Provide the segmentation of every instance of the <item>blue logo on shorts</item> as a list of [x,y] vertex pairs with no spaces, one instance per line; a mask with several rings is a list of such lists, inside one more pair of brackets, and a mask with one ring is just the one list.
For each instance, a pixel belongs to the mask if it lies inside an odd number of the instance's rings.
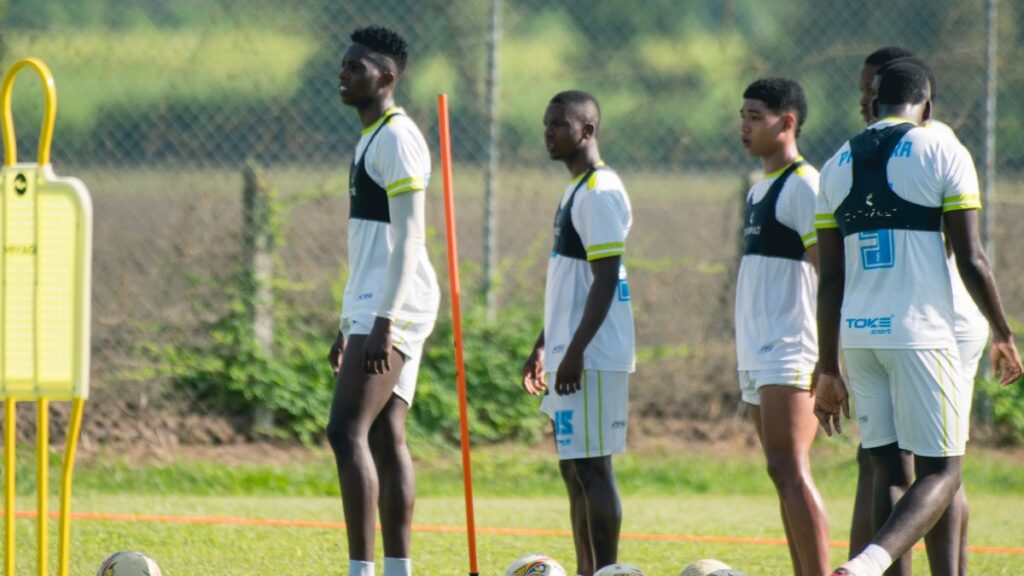
[[618,284],[618,301],[630,301],[630,291],[628,283],[624,280],[620,280]]
[[569,435],[573,434],[573,425],[572,420],[573,414],[573,410],[564,410],[562,411],[556,411],[554,415],[554,427],[556,436]]

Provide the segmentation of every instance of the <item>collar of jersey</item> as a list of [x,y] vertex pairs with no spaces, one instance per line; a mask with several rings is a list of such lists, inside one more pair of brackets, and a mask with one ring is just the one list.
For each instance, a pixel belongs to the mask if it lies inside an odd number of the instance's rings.
[[[570,181],[570,184],[577,184],[589,170],[588,170],[575,177]],[[595,168],[601,167],[605,165],[604,161],[600,161],[593,165],[594,169]]]
[[765,174],[762,179],[768,179],[775,178],[779,176],[787,169],[791,166],[796,163],[804,160],[803,155],[798,155],[796,159],[792,162],[776,170],[769,174]]
[[393,112],[401,112],[403,109],[397,106],[393,106],[385,111],[378,120],[369,126],[361,130],[361,136],[369,133],[378,128],[383,121]]
[[877,127],[882,127],[883,124],[887,126],[896,124],[909,123],[913,124],[916,126],[919,124],[911,120],[896,116],[890,116],[877,121],[868,128],[873,129]]

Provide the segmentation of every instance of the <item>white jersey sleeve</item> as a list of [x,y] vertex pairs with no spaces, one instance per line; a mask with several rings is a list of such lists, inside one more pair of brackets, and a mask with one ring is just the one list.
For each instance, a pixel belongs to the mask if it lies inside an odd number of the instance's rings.
[[411,120],[404,116],[395,116],[382,130],[373,144],[377,149],[367,164],[367,171],[371,178],[385,188],[389,199],[400,194],[427,190],[431,171],[429,150],[422,135]]
[[[620,185],[615,187],[613,180],[619,180],[609,175],[605,178],[598,178],[600,173],[596,173],[590,177],[595,178],[594,187],[579,196],[574,204],[572,214],[574,225],[586,250],[588,261],[623,255],[625,251],[625,241],[631,225],[632,216],[628,198]],[[589,182],[586,187],[591,187]]]
[[973,160],[968,150],[953,137],[945,141],[943,146],[937,147],[935,154],[936,166],[945,179],[943,194],[943,212],[981,208],[980,196],[978,179]]
[[816,211],[819,182],[819,173],[808,165],[803,165],[788,180],[780,196],[776,209],[776,218],[780,223],[797,232],[800,236],[805,249],[818,243],[814,224]]

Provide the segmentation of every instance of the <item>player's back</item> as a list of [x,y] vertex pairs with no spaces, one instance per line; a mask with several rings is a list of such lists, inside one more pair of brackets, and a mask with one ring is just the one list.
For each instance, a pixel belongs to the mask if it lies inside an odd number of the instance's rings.
[[946,211],[978,207],[977,179],[970,155],[957,140],[940,131],[918,128],[900,119],[885,119],[852,139],[823,167],[818,216],[818,228],[839,228],[844,237],[846,286],[843,305],[842,340],[845,348],[936,348],[954,344],[952,326],[952,297],[941,231],[942,214]]

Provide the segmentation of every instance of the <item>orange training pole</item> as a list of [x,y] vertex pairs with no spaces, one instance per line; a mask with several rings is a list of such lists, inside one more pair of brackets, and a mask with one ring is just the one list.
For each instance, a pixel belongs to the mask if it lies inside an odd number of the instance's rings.
[[459,279],[458,256],[453,193],[448,103],[446,94],[439,94],[438,100],[440,141],[444,195],[445,216],[452,313],[459,405],[461,443],[470,569],[470,576],[478,576],[475,526],[472,488],[472,481],[469,444],[468,416],[461,321],[460,286]]

